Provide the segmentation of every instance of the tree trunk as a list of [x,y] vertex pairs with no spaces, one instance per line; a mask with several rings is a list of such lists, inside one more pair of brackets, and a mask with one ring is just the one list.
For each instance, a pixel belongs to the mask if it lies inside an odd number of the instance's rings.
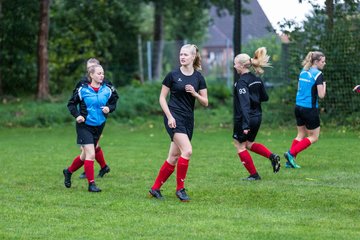
[[159,79],[162,73],[161,71],[162,69],[162,62],[164,45],[164,41],[163,16],[163,6],[162,1],[155,1],[154,4],[155,4],[154,17],[154,39],[153,54],[152,67],[153,79],[157,80],[158,79]]
[[39,24],[38,43],[38,76],[37,99],[40,100],[45,100],[50,98],[49,90],[49,86],[48,81],[49,83],[48,62],[48,50],[47,45],[48,47],[49,24],[49,18],[50,0],[40,0],[40,20]]
[[326,9],[327,21],[326,26],[327,24],[327,30],[328,32],[332,32],[333,28],[334,16],[334,5],[333,0],[326,0],[325,3]]
[[[234,57],[239,54],[241,53],[241,16],[242,4],[242,0],[234,0],[234,20],[233,39],[233,45]],[[239,77],[235,69],[233,70],[234,76],[234,83],[238,78]]]

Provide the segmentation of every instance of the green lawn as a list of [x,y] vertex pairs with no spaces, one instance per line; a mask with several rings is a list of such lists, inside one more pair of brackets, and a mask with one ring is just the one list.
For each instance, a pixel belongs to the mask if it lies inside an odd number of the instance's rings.
[[[0,221],[0,239],[205,239],[337,239],[360,239],[360,146],[360,133],[346,132],[323,128],[319,142],[300,154],[297,161],[302,169],[290,169],[282,168],[278,174],[273,174],[270,162],[261,156],[251,153],[262,180],[254,182],[245,182],[240,179],[249,175],[241,164],[232,143],[231,128],[196,128],[193,141],[193,154],[190,164],[186,186],[192,202],[182,203],[175,197],[175,179],[172,175],[163,187],[164,201],[149,199],[147,193],[167,155],[169,140],[160,120],[136,128],[129,125],[121,125],[109,122],[105,129],[101,144],[111,170],[105,177],[96,181],[102,193],[87,193],[87,181],[78,178],[82,169],[73,174],[73,183],[70,189],[64,188],[62,171],[79,152],[75,142],[74,126],[58,127],[43,129],[0,129],[1,148],[0,189],[1,202]],[[281,155],[287,150],[295,134],[295,129],[268,129],[264,126],[256,139]],[[95,172],[100,169],[95,163]]]

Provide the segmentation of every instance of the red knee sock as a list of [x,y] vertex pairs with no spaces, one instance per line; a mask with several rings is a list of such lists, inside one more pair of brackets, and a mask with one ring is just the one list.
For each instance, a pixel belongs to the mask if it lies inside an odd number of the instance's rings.
[[253,143],[250,150],[258,154],[267,158],[269,158],[271,154],[271,151],[262,144],[258,143]]
[[90,183],[94,182],[94,161],[90,160],[85,160],[84,163],[85,172],[88,182]]
[[177,174],[176,179],[177,185],[176,189],[177,191],[183,188],[184,188],[184,184],[186,177],[186,176],[188,169],[189,163],[189,159],[186,159],[180,156],[178,159],[177,166]]
[[240,158],[242,163],[247,170],[250,174],[251,175],[255,174],[257,171],[255,167],[252,159],[251,156],[247,150],[246,150],[239,153],[238,154]]
[[77,170],[81,167],[82,167],[84,163],[82,160],[81,162],[80,155],[78,156],[74,159],[72,163],[68,169],[71,173],[75,172]]
[[[299,141],[297,141],[299,140],[293,139],[290,149],[295,148],[293,147],[299,143]],[[296,157],[296,155],[294,155],[292,156]]]
[[305,138],[300,141],[300,142],[290,149],[290,154],[294,156],[295,156],[299,153],[307,148],[311,145],[311,141],[307,138]]
[[174,171],[175,168],[176,167],[170,164],[169,164],[166,160],[160,169],[157,177],[155,181],[153,187],[152,185],[152,189],[160,189],[161,187],[166,181]]
[[101,168],[103,168],[107,165],[106,164],[104,157],[103,152],[101,148],[102,147],[97,147],[95,150],[95,158],[96,160],[99,164]]

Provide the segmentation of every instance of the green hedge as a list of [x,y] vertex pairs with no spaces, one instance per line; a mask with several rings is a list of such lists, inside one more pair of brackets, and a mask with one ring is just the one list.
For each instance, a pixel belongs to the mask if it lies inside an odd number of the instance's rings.
[[[55,98],[51,101],[47,102],[38,102],[29,97],[19,98],[3,98],[0,110],[0,117],[1,127],[47,127],[70,123],[74,121],[66,106],[69,96],[72,94],[69,92]],[[162,111],[158,101],[161,88],[161,82],[149,83],[141,85],[136,82],[126,87],[118,88],[118,92],[120,97],[116,111],[111,114],[109,118],[121,123],[134,123],[145,122],[152,118],[162,116]],[[232,115],[233,105],[232,90],[219,83],[214,83],[210,82],[208,85],[209,107],[205,109],[197,103],[196,106],[197,110],[196,115],[200,121],[202,126],[227,127],[232,125]],[[295,95],[295,87],[290,85],[273,88],[268,90],[270,100],[263,104],[263,123],[271,127],[282,127],[295,126],[295,121],[293,112]],[[360,129],[360,112],[355,112],[346,116],[342,116],[334,117],[327,113],[326,109],[322,109],[321,115],[322,125],[354,129]]]

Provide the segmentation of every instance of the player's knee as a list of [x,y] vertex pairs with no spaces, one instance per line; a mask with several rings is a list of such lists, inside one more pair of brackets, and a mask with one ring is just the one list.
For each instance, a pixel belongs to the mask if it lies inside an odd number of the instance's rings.
[[183,156],[188,159],[190,159],[192,154],[192,149],[187,149],[182,153],[182,157]]

